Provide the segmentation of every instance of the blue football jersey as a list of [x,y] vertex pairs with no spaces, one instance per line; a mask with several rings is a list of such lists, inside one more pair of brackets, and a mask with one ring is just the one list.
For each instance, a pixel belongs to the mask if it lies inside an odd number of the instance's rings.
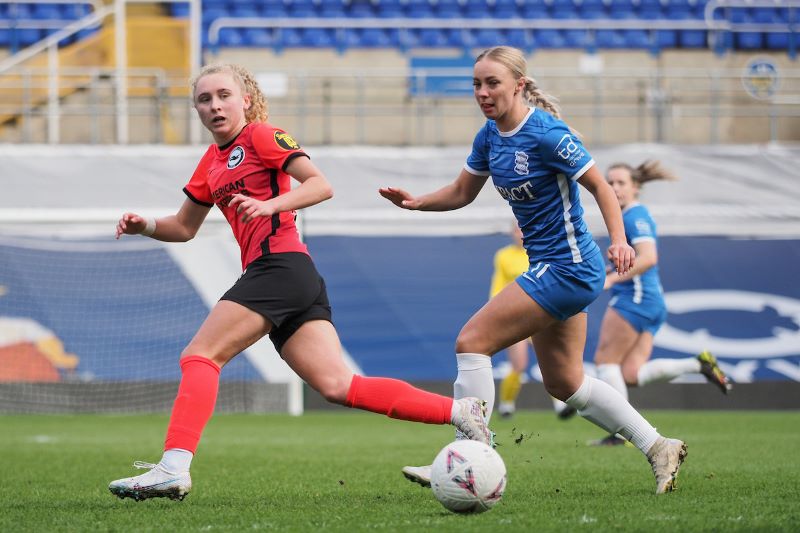
[[[660,280],[657,263],[645,272],[626,281],[615,284],[611,290],[612,296],[623,295],[630,299],[633,303],[646,305],[652,301],[659,301],[663,299],[663,290]],[[626,207],[623,213],[624,228],[628,244],[632,246],[641,242],[652,242],[657,245],[656,225],[646,207],[637,202]]]
[[531,261],[543,261],[579,263],[599,250],[583,219],[583,210],[580,201],[577,181],[595,162],[577,137],[572,134],[566,124],[540,108],[532,108],[519,126],[510,132],[500,132],[494,120],[488,120],[475,137],[471,153],[464,167],[470,173],[481,176],[491,176],[495,189],[509,203],[523,233],[523,242]]

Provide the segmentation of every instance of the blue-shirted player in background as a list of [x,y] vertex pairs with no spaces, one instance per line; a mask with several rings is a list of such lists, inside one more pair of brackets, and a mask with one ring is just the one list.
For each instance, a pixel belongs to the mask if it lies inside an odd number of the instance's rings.
[[[667,312],[658,270],[657,236],[656,225],[647,208],[638,201],[639,193],[643,184],[651,181],[676,179],[657,161],[648,161],[635,168],[625,163],[614,164],[607,170],[607,180],[615,192],[623,214],[623,221],[628,242],[636,250],[636,265],[623,275],[611,270],[607,275],[604,289],[611,289],[611,297],[601,325],[599,341],[595,357],[597,377],[608,383],[627,399],[627,386],[642,386],[653,382],[668,381],[685,374],[701,373],[726,394],[731,388],[730,382],[711,353],[704,351],[696,357],[677,359],[660,358],[649,362],[653,348],[654,336],[666,319]],[[617,435],[611,434],[602,439],[590,441],[590,445],[621,445],[628,442]]]
[[[475,61],[473,82],[475,99],[488,120],[475,138],[470,156],[454,182],[432,193],[416,197],[399,188],[383,188],[378,192],[399,207],[414,210],[443,211],[461,208],[472,202],[491,175],[494,188],[510,205],[522,231],[530,268],[478,310],[461,330],[456,342],[458,374],[454,386],[454,398],[473,396],[486,400],[490,417],[495,395],[491,355],[523,339],[532,338],[547,392],[576,409],[584,417],[612,434],[620,433],[644,453],[653,467],[659,494],[671,490],[687,449],[681,440],[664,438],[617,391],[603,381],[584,375],[583,356],[587,325],[586,307],[601,293],[605,277],[604,260],[584,221],[577,184],[584,187],[595,197],[611,237],[607,255],[620,275],[627,273],[634,264],[634,250],[626,241],[621,212],[613,191],[576,135],[559,118],[559,109],[526,73],[527,65],[521,50],[503,46],[486,49]],[[430,467],[404,467],[404,476],[425,486],[430,484]]]

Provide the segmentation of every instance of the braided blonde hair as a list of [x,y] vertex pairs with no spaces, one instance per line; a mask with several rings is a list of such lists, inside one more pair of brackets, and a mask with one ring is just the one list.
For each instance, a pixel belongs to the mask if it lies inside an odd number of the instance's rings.
[[561,114],[557,99],[541,90],[538,85],[535,79],[526,75],[527,69],[527,64],[524,56],[521,50],[508,46],[496,46],[485,50],[476,58],[476,63],[486,57],[503,65],[511,71],[515,79],[524,79],[523,97],[528,104],[542,108],[549,112],[557,118],[561,118]]
[[255,78],[251,72],[242,66],[233,64],[217,64],[205,66],[197,76],[190,81],[193,98],[196,91],[196,87],[199,80],[203,77],[211,74],[222,73],[229,73],[242,91],[242,93],[250,95],[251,105],[245,112],[245,119],[247,123],[260,122],[267,122],[268,116],[268,103]]
[[627,163],[616,163],[611,165],[608,169],[609,171],[614,169],[621,168],[628,171],[634,184],[639,188],[645,183],[652,181],[662,180],[669,181],[674,181],[678,179],[676,175],[667,169],[657,160],[648,160],[635,168]]

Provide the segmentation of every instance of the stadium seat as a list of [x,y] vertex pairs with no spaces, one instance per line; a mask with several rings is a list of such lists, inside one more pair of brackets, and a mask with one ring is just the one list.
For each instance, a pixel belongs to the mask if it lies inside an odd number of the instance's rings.
[[[772,50],[786,50],[790,48],[792,34],[787,32],[771,32],[765,34],[765,48]],[[796,41],[796,44],[800,44],[800,39],[797,39],[797,33],[795,37]]]
[[33,4],[32,15],[34,19],[45,20],[61,20],[61,12],[58,5],[44,3],[42,4]]
[[242,33],[236,28],[222,28],[219,34],[219,45],[225,47],[242,47],[245,43]]
[[680,30],[678,37],[678,42],[682,48],[707,48],[707,32],[702,30]]
[[313,0],[292,0],[288,5],[288,14],[290,17],[305,18],[315,17],[317,14],[316,9],[316,5]]
[[495,0],[493,11],[494,17],[501,19],[516,18],[521,17],[518,8],[518,4],[516,0]]
[[551,5],[550,16],[555,19],[576,19],[580,17],[577,6],[570,1],[558,0]]
[[582,0],[578,6],[580,18],[587,19],[589,20],[607,18],[606,7],[603,0]]
[[447,29],[445,32],[447,39],[449,45],[454,47],[471,48],[476,46],[474,37],[471,31],[467,29]]
[[608,10],[608,16],[613,19],[626,19],[637,18],[636,8],[640,3],[633,0],[609,0],[607,8]]
[[446,36],[441,30],[433,28],[424,28],[422,29],[416,30],[418,45],[429,48],[433,48],[444,47],[448,45],[448,41]]
[[516,29],[507,30],[506,35],[506,39],[508,44],[515,47],[527,51],[534,49],[534,43],[528,30]]
[[651,49],[652,44],[649,33],[645,30],[637,29],[629,29],[621,31],[622,36],[625,44],[625,48],[634,49]]
[[537,44],[542,48],[549,48],[553,49],[566,48],[565,40],[559,30],[549,29],[543,29],[541,30],[535,30],[533,34]]
[[359,46],[367,48],[384,48],[394,46],[389,36],[385,30],[378,28],[367,28],[362,30],[359,40]]
[[434,13],[433,8],[431,4],[428,0],[408,0],[405,9],[406,16],[410,18],[434,18]]
[[188,18],[190,15],[190,7],[188,3],[170,3],[169,5],[170,15],[176,18]]
[[660,50],[666,48],[673,48],[677,47],[678,43],[678,32],[674,30],[655,30],[655,45],[656,49]]
[[598,30],[596,33],[596,47],[603,49],[619,49],[626,48],[627,44],[625,38],[620,30]]
[[398,18],[404,16],[403,3],[399,0],[380,0],[376,7],[376,13],[378,17],[385,18]]
[[242,2],[244,3],[236,4],[230,6],[229,11],[230,15],[234,17],[241,18],[256,18],[260,16],[259,12],[254,5]]
[[[347,16],[351,16],[355,17],[358,16],[358,10],[356,10],[351,13],[346,11],[344,2],[337,0],[331,0],[333,1],[322,2],[318,7],[316,14],[317,16],[325,18],[341,18]],[[361,6],[361,2],[353,2],[350,7],[353,5]],[[370,14],[366,16],[372,16],[371,12]]]
[[266,28],[246,28],[242,30],[243,44],[246,46],[258,48],[267,48],[273,46],[275,40],[270,30]]
[[440,0],[434,4],[434,13],[437,18],[458,18],[462,17],[461,6],[461,2],[458,0]]
[[464,3],[462,11],[464,17],[478,19],[493,18],[492,10],[486,0],[464,0]]
[[305,28],[300,32],[301,38],[301,46],[311,48],[329,48],[334,46],[335,40],[331,30],[324,28]]
[[[376,16],[376,11],[373,3],[368,0],[353,0],[347,5],[346,16],[357,18],[370,18]],[[327,5],[327,2],[323,2],[323,5]],[[335,4],[337,2],[331,2]]]
[[760,49],[764,47],[762,36],[761,32],[739,32],[735,34],[735,45],[737,49],[751,50]]
[[279,18],[288,16],[288,12],[286,4],[281,0],[261,0],[258,4],[258,8],[260,16],[268,18]]
[[483,47],[490,47],[505,44],[505,39],[502,32],[500,30],[483,28],[473,31],[473,36],[477,45]]
[[519,13],[522,19],[546,19],[550,17],[549,10],[549,3],[544,2],[544,0],[527,0],[519,6]]

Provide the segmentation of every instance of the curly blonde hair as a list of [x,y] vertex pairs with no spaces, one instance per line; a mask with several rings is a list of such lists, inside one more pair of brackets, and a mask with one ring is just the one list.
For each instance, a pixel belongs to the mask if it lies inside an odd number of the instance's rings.
[[216,64],[205,66],[196,77],[190,80],[192,91],[192,98],[194,98],[198,81],[203,77],[211,74],[222,73],[229,73],[235,81],[242,91],[242,93],[250,95],[251,105],[249,109],[245,110],[245,118],[247,123],[260,122],[267,122],[268,118],[268,102],[253,75],[249,70],[239,65],[231,64]]
[[484,58],[488,58],[501,64],[510,70],[515,79],[524,79],[523,97],[529,104],[543,108],[557,118],[561,118],[561,112],[556,98],[546,93],[539,88],[538,84],[534,78],[527,76],[527,63],[522,51],[516,48],[508,46],[496,46],[485,50],[476,58],[476,63]]

